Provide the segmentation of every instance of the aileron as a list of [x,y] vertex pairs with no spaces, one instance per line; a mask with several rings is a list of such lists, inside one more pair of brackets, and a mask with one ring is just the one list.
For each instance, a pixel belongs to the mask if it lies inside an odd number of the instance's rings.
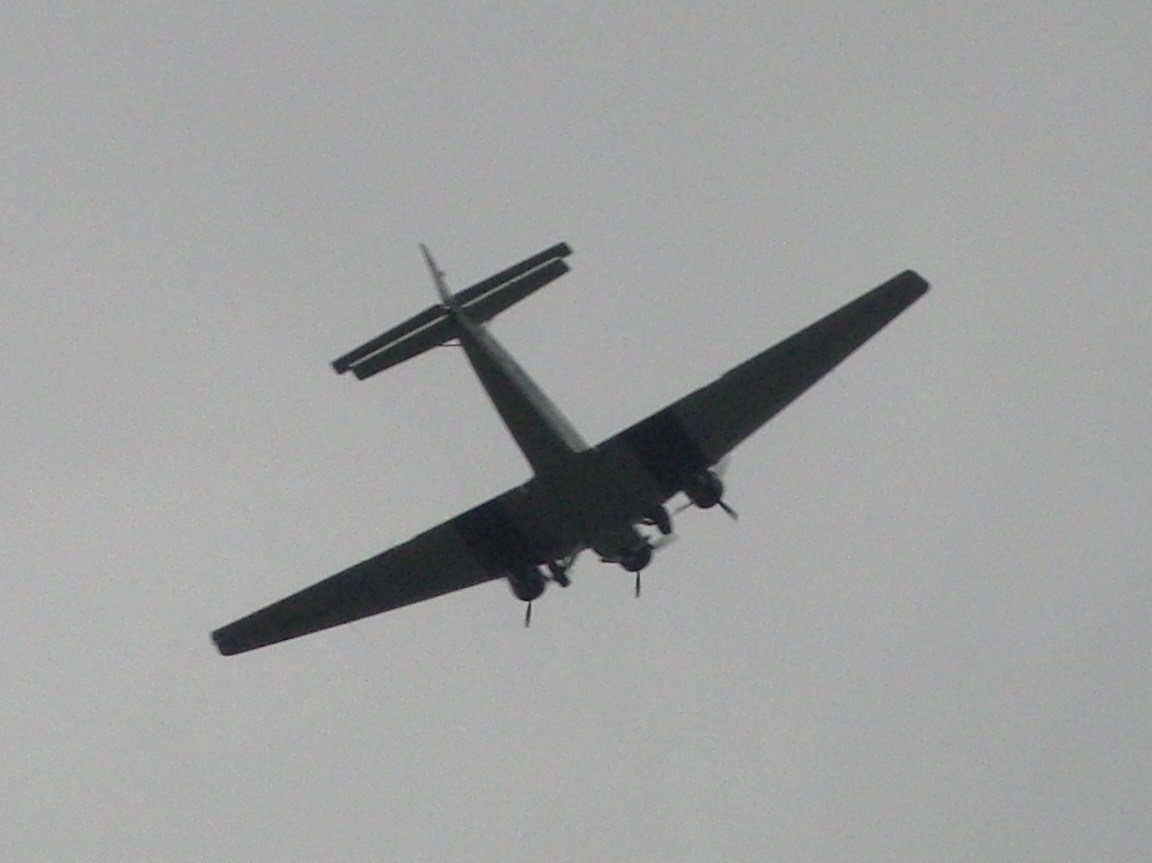
[[454,541],[450,527],[441,526],[393,549],[366,560],[214,632],[212,637],[221,653],[230,655],[286,640],[394,609],[489,580],[499,576],[481,569],[462,545]]
[[700,389],[678,402],[675,409],[686,429],[710,460],[717,461],[810,388],[928,290],[928,283],[913,271],[906,271],[733,369],[713,383]]
[[713,381],[611,438],[598,448],[627,447],[643,465],[666,497],[684,488],[731,452],[735,447],[801,395],[924,293],[929,284],[913,271],[906,271],[783,341],[744,362]]

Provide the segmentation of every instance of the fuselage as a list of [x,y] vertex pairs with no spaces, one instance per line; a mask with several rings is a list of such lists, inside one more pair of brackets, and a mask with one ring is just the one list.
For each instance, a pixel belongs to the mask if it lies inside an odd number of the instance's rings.
[[483,324],[470,320],[464,310],[448,307],[456,322],[459,340],[484,389],[530,465],[538,482],[549,490],[556,502],[572,545],[565,557],[585,548],[592,548],[604,561],[620,563],[629,569],[640,569],[651,555],[651,543],[636,525],[649,516],[660,497],[654,483],[637,460],[617,455],[611,459],[596,449],[590,449],[571,423]]

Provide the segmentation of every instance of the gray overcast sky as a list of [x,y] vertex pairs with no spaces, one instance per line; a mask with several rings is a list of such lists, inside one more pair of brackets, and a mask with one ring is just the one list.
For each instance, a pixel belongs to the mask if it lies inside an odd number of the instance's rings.
[[[0,246],[3,550],[0,855],[4,860],[435,860],[1146,861],[1152,852],[1150,500],[1149,268],[1152,8],[1146,2],[732,3],[28,3],[0,10]],[[460,355],[439,351],[362,385],[334,376],[327,361],[431,302],[416,242],[428,241],[458,288],[560,239],[574,245],[573,273],[497,321],[493,329],[592,441],[611,434],[906,267],[918,268],[935,290],[735,454],[727,479],[741,522],[694,511],[678,517],[679,543],[658,555],[639,603],[626,573],[583,559],[567,592],[547,594],[524,632],[521,607],[500,582],[235,659],[215,655],[210,629],[397,542],[527,477],[526,467]]]

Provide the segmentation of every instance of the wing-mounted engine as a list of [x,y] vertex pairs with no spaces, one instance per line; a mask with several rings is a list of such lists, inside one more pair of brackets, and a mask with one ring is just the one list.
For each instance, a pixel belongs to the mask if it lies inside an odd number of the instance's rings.
[[710,470],[705,470],[691,476],[682,490],[695,506],[703,509],[707,509],[717,505],[723,497],[724,487],[722,479]]
[[738,517],[735,511],[723,500],[725,488],[720,476],[713,469],[706,469],[692,475],[684,486],[682,490],[692,504],[702,509],[708,509],[719,505],[733,520]]
[[522,601],[530,603],[542,595],[546,587],[546,578],[542,571],[536,566],[524,566],[508,573],[507,577],[510,588],[515,596]]

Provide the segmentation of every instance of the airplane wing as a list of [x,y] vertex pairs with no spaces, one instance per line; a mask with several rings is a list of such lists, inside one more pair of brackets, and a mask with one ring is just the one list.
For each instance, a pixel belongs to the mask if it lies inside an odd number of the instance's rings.
[[231,655],[294,638],[492,580],[523,564],[541,562],[547,558],[535,531],[519,514],[540,511],[535,482],[529,482],[439,525],[398,546],[366,560],[219,629],[211,635],[221,654]]
[[927,291],[929,284],[914,271],[906,271],[745,362],[715,380],[595,447],[610,456],[622,451],[630,452],[657,484],[663,501],[685,487],[691,477],[718,462],[740,443],[797,398]]

